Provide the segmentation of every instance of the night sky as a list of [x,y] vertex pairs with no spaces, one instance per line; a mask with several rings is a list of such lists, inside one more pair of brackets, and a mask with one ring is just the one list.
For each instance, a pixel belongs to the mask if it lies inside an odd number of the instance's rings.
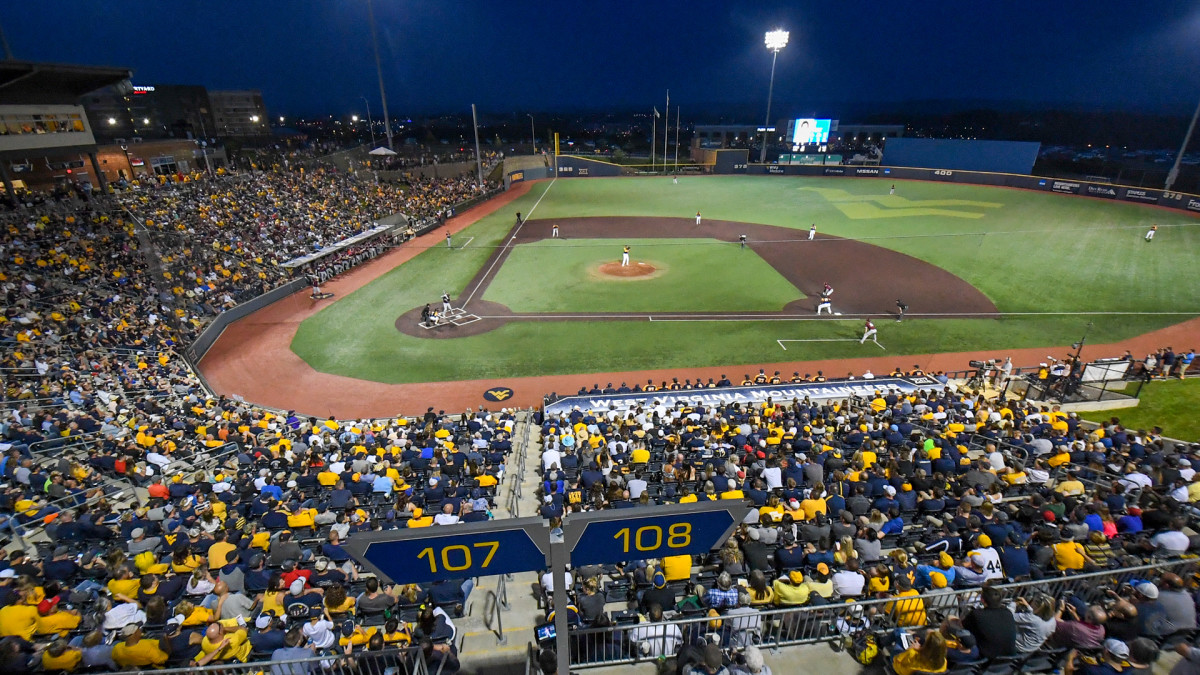
[[[665,88],[685,110],[724,104],[765,104],[771,54],[761,44],[764,31],[780,26],[791,31],[791,43],[779,56],[775,94],[778,115],[838,112],[811,109],[820,102],[889,102],[935,99],[1000,101],[1187,114],[1200,94],[1200,3],[1183,0],[1019,2],[999,0],[909,2],[856,0],[818,2],[720,1],[374,0],[385,80],[393,114],[464,110],[473,102],[491,112],[627,109],[661,105]],[[2,3],[0,20],[17,59],[132,67],[135,84],[201,84],[213,89],[261,88],[271,114],[359,113],[363,94],[377,107],[378,91],[364,0],[67,0],[59,3]]]

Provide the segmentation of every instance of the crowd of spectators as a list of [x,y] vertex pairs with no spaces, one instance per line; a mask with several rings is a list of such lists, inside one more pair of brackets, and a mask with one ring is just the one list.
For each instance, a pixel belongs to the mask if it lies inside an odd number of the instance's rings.
[[[90,399],[44,414],[6,418],[0,502],[4,528],[45,544],[16,549],[0,563],[0,658],[11,672],[136,669],[377,651],[394,646],[421,646],[429,658],[448,661],[443,673],[457,670],[453,626],[474,585],[470,580],[389,587],[361,573],[342,545],[358,533],[400,528],[443,527],[489,519],[511,444],[512,413],[480,411],[451,416],[431,410],[423,417],[343,422],[271,413],[232,399],[209,399],[189,388],[175,388],[162,398],[140,400],[126,409],[121,399]],[[68,426],[97,436],[87,448],[65,441],[48,456],[38,446]],[[126,507],[105,491],[105,485],[137,486],[149,492],[145,502]],[[173,376],[168,362],[146,364],[146,370]]]
[[[583,629],[572,642],[576,662],[671,655],[702,666],[705,639],[730,653],[774,635],[790,639],[878,633],[886,651],[896,654],[895,673],[940,672],[955,663],[1029,656],[1046,650],[1074,648],[1095,652],[1071,667],[1103,662],[1105,639],[1114,643],[1108,657],[1142,665],[1169,636],[1182,641],[1196,631],[1197,580],[1174,566],[1115,585],[1116,571],[1190,556],[1199,543],[1192,527],[1200,494],[1200,446],[1174,442],[1153,431],[1125,429],[1117,419],[1092,427],[1056,406],[971,396],[947,387],[904,394],[884,387],[867,398],[817,402],[802,400],[716,405],[685,401],[597,411],[575,410],[543,420],[541,515],[553,521],[573,512],[709,500],[739,500],[752,508],[720,551],[694,558],[686,555],[573,569],[569,618]],[[1090,572],[1112,572],[1059,597],[1026,592],[1009,598],[996,584],[1052,580]],[[805,606],[828,608],[824,622],[763,616],[763,610]],[[862,602],[857,613],[838,606]],[[541,589],[549,605],[551,585]]]
[[[217,663],[412,644],[451,665],[453,620],[471,590],[470,582],[389,588],[361,575],[340,545],[359,531],[444,525],[488,519],[511,442],[512,414],[482,412],[451,416],[431,410],[422,418],[339,422],[278,414],[236,400],[210,397],[180,353],[211,317],[287,279],[280,263],[363,231],[377,218],[397,212],[435,215],[483,192],[472,180],[444,179],[380,185],[329,171],[296,171],[193,176],[132,184],[110,196],[33,200],[0,214],[0,374],[4,385],[0,440],[0,523],[12,550],[0,563],[0,660],[9,672],[123,669]],[[328,263],[342,269],[379,251],[374,242],[348,249]],[[133,500],[134,489],[147,491],[149,499]]]

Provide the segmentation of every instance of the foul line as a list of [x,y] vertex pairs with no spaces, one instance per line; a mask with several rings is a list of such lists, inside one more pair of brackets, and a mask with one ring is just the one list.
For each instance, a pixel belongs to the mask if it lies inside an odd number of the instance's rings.
[[[783,350],[787,352],[787,348],[784,343],[787,342],[819,342],[860,341],[859,339],[853,338],[817,338],[813,339],[778,339],[776,341]],[[886,348],[876,340],[871,340],[874,344],[882,349],[886,350]]]
[[[542,195],[538,198],[533,206],[527,213],[525,217],[508,236],[508,240],[501,246],[502,251],[510,247],[517,234],[548,192],[558,178],[556,176],[546,187]],[[485,274],[481,277],[479,282],[460,306],[465,309],[475,294],[488,278],[491,272],[498,263],[504,258],[503,253],[497,255]]]
[[471,241],[476,237],[472,236],[465,242],[459,247],[461,249],[466,248],[467,245],[471,243]]
[[[656,318],[649,314],[623,313],[562,314],[556,313],[546,313],[495,315],[478,315],[485,319],[524,320],[561,320],[565,319],[596,320],[628,319],[655,322],[716,322],[739,321],[842,321],[864,318],[895,317],[894,313],[877,312],[873,313],[848,313],[835,316],[807,314],[790,315],[750,314],[675,314]],[[997,319],[1023,317],[1088,316],[1200,316],[1200,310],[1176,312],[1089,311],[1007,312],[967,312],[919,313],[908,312],[903,316],[906,320],[918,318],[958,318],[962,319],[985,318]]]

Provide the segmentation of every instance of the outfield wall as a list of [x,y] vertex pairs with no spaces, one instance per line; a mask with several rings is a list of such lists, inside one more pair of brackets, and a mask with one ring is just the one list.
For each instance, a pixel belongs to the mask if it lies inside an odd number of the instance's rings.
[[750,164],[744,172],[751,175],[772,175],[850,177],[933,181],[1009,187],[1155,205],[1200,214],[1200,196],[1139,187],[1115,185],[1106,183],[1048,178],[1024,175],[941,169],[926,169],[879,166],[849,166]]

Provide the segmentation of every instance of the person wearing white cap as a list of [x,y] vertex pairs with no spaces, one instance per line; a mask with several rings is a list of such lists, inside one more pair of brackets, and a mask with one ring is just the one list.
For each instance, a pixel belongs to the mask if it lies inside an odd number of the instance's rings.
[[1063,671],[1065,675],[1073,675],[1077,672],[1081,671],[1087,675],[1114,675],[1122,673],[1130,668],[1128,661],[1130,652],[1128,645],[1120,640],[1109,638],[1103,642],[1103,653],[1100,659],[1080,658],[1076,650],[1071,650]]

